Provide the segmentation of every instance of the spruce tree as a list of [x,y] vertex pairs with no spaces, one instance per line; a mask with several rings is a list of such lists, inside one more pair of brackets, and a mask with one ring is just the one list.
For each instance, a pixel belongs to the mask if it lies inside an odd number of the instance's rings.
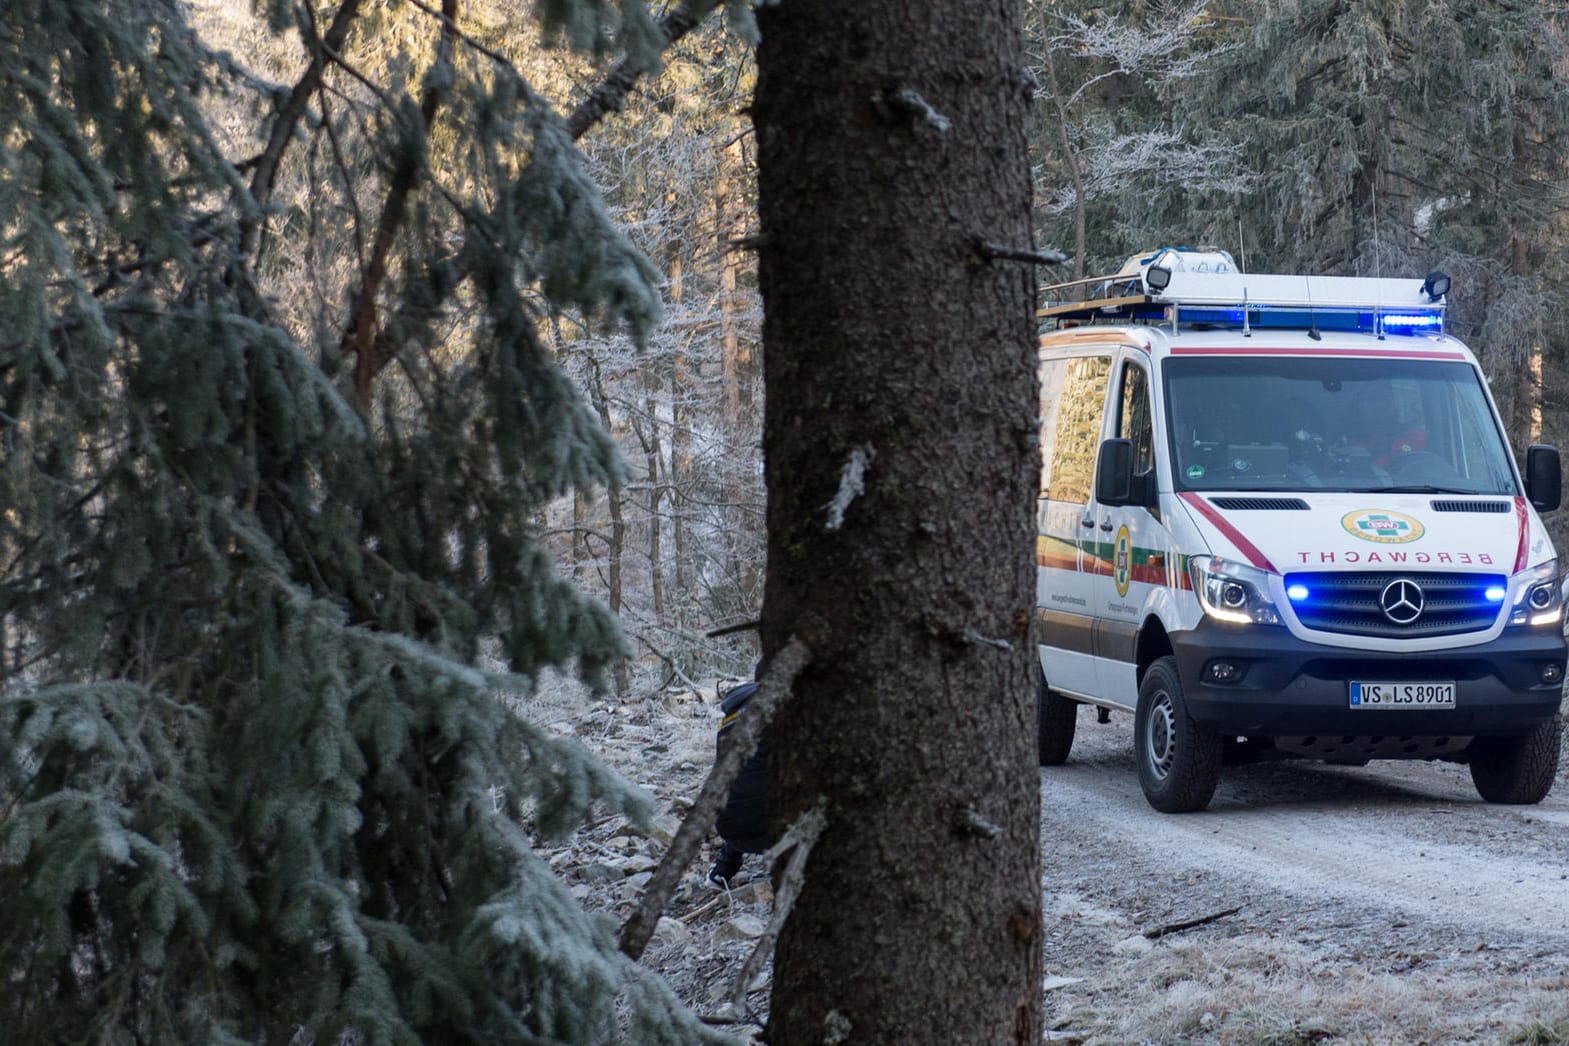
[[[0,221],[5,251],[0,308],[0,889],[7,902],[0,938],[0,1030],[12,1042],[694,1042],[710,1037],[657,980],[639,975],[532,851],[536,840],[570,830],[593,804],[646,816],[647,801],[576,747],[518,715],[517,704],[547,669],[569,669],[596,686],[625,649],[614,618],[555,574],[535,523],[542,506],[568,490],[614,487],[622,471],[610,440],[544,349],[537,325],[561,309],[645,334],[660,312],[651,269],[613,227],[558,115],[499,51],[466,34],[455,3],[260,3],[289,79],[279,82],[204,43],[181,0],[11,0],[0,8]],[[641,4],[556,0],[541,6],[547,30],[593,47],[618,38],[649,62],[660,37]]]
[[[1457,278],[1447,328],[1467,339],[1501,375],[1517,371],[1526,346],[1565,339],[1567,318],[1557,306],[1567,244],[1560,224],[1569,92],[1564,80],[1566,5],[1364,0],[1296,0],[1272,4],[1214,2],[1177,8],[1127,0],[1115,5],[1069,2],[1042,12],[1062,88],[1094,82],[1076,121],[1103,156],[1126,155],[1152,135],[1179,138],[1236,161],[1230,178],[1211,182],[1178,152],[1127,165],[1099,200],[1087,200],[1092,270],[1110,271],[1131,253],[1169,242],[1227,246],[1253,270],[1416,276],[1441,266]],[[1191,30],[1173,55],[1118,70],[1115,60],[1135,50],[1090,47],[1115,40],[1161,39],[1179,22]],[[1072,208],[1046,227],[1046,239],[1067,242]],[[1053,196],[1070,180],[1060,173],[1042,194]],[[1039,144],[1060,153],[1055,137]]]

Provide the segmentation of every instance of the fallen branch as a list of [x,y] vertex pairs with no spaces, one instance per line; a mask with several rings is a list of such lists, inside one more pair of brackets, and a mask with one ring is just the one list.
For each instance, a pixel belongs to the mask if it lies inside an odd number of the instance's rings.
[[727,906],[733,903],[728,891],[724,891],[695,909],[680,917],[682,923],[690,924],[722,906]]
[[1241,906],[1237,906],[1203,917],[1165,925],[1143,931],[1143,937],[1150,939],[1158,939],[1169,934],[1180,932],[1210,923],[1237,913],[1241,910]]
[[746,1000],[749,986],[756,977],[773,946],[800,893],[805,877],[805,865],[811,851],[828,823],[821,799],[818,804],[800,817],[774,846],[763,855],[763,867],[771,867],[780,854],[789,853],[784,867],[778,876],[773,913],[767,928],[757,942],[738,975],[733,988],[730,1002],[733,1012],[751,1013]]
[[746,714],[739,716],[727,734],[727,741],[706,778],[694,806],[686,816],[634,910],[621,930],[619,949],[634,960],[642,956],[663,911],[685,871],[712,827],[744,760],[756,750],[762,732],[778,706],[792,688],[797,675],[809,661],[809,650],[802,641],[793,638],[782,648],[760,680],[758,690],[748,702]]

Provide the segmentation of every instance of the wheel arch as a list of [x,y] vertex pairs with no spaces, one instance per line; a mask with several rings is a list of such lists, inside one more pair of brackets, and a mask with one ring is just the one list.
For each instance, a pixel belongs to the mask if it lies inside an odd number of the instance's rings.
[[1150,666],[1159,658],[1174,654],[1174,649],[1164,624],[1158,617],[1151,615],[1146,619],[1137,636],[1135,651],[1136,677],[1137,683],[1141,685]]

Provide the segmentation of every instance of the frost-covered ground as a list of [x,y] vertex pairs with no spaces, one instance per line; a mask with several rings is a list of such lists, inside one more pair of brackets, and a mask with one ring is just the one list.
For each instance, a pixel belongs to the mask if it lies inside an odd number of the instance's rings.
[[[639,832],[622,817],[606,817],[590,824],[550,856],[551,864],[588,909],[609,912],[623,924],[711,768],[720,717],[717,693],[737,683],[731,680],[698,692],[669,693],[623,705],[602,701],[582,704],[562,699],[532,708],[530,715],[557,730],[576,734],[587,748],[655,798],[658,812],[652,832]],[[718,839],[708,842],[688,869],[641,961],[661,974],[676,993],[698,1013],[734,1030],[744,1041],[766,1018],[768,965],[763,980],[737,993],[742,967],[764,931],[772,911],[772,889],[758,858],[750,857],[728,892],[709,885],[705,878]]]
[[[1279,1046],[1316,1042],[1371,1044],[1569,1043],[1569,781],[1538,807],[1496,807],[1477,801],[1463,766],[1379,762],[1361,770],[1289,762],[1228,770],[1210,811],[1175,818],[1151,812],[1137,789],[1127,717],[1097,725],[1086,713],[1068,766],[1042,771],[1047,1042],[1096,1044],[1215,1043]],[[713,691],[662,696],[626,705],[560,702],[545,716],[657,798],[659,823],[646,837],[615,817],[591,824],[551,858],[588,907],[624,918],[709,768],[719,715]],[[712,847],[693,862],[645,958],[699,1014],[727,1016],[741,966],[770,915],[772,895],[756,861],[728,895],[703,882]],[[767,981],[742,994],[759,1019],[767,1012]]]

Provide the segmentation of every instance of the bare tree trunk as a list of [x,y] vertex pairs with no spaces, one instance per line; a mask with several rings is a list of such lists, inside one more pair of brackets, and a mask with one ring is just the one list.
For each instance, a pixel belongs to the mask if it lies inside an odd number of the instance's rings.
[[727,427],[731,432],[740,428],[743,412],[751,410],[752,359],[750,343],[742,338],[738,320],[738,275],[745,259],[732,245],[744,235],[746,223],[746,202],[742,186],[744,159],[742,140],[738,137],[726,144],[719,159],[719,175],[715,183],[715,200],[717,243],[719,254],[721,339]]
[[588,545],[588,521],[587,504],[581,491],[574,491],[572,506],[572,576],[575,584],[586,588],[587,568],[592,555]]
[[[611,522],[611,535],[607,566],[607,602],[611,612],[619,616],[623,607],[623,584],[622,579],[626,540],[626,529],[622,500],[626,493],[619,486],[606,492]],[[590,396],[606,432],[614,432],[614,427],[598,361],[591,360]],[[627,700],[630,688],[629,667],[623,658],[616,661],[613,671],[617,700]]]
[[[1508,430],[1513,446],[1522,447],[1541,440],[1543,399],[1543,373],[1542,344],[1538,337],[1521,350],[1524,357],[1522,365],[1512,369],[1516,376],[1510,391],[1510,416]],[[1523,278],[1530,278],[1530,243],[1525,233],[1516,230],[1511,239],[1511,262],[1513,275]],[[1517,138],[1516,147],[1517,156],[1523,150],[1523,142]]]
[[[727,142],[719,159],[720,176],[716,181],[716,216],[719,250],[719,290],[725,410],[725,441],[737,456],[749,452],[755,431],[753,384],[755,367],[751,332],[742,330],[741,317],[740,275],[750,257],[735,246],[746,235],[751,207],[743,137],[738,135]],[[740,538],[749,532],[744,505],[750,478],[737,469],[729,469],[725,486],[726,524],[725,571],[739,594],[747,591],[748,564],[742,558],[744,543]]]
[[648,488],[648,552],[652,611],[656,624],[664,625],[665,611],[662,512],[667,479],[663,458],[663,442],[660,435],[660,405],[659,396],[660,382],[658,376],[645,367],[643,372],[645,384],[645,411],[647,420],[642,429],[641,440],[644,449]]
[[1068,170],[1075,191],[1075,239],[1073,280],[1081,280],[1085,277],[1087,253],[1087,201],[1082,169],[1068,133],[1068,118],[1061,90],[1057,80],[1054,59],[1054,49],[1048,34],[1044,49],[1049,90],[1056,114],[1063,160]]
[[1529,424],[1527,433],[1526,444],[1541,442],[1543,438],[1544,376],[1544,367],[1543,348],[1540,342],[1534,342],[1529,349],[1529,359],[1527,371],[1529,406]]
[[769,546],[762,628],[765,665],[798,635],[812,654],[770,736],[770,818],[779,829],[822,802],[827,824],[808,855],[803,888],[778,940],[768,1041],[774,1046],[833,1042],[1035,1044],[1040,1041],[1040,851],[1029,618],[1034,596],[1033,501],[1037,475],[1033,267],[999,258],[998,252],[1031,248],[1029,172],[1024,129],[1030,91],[1023,63],[1021,1],[792,0],[759,7],[758,83],[753,113],[758,131]]
[[[671,385],[671,443],[669,477],[670,505],[672,516],[672,555],[675,592],[685,594],[693,592],[691,560],[693,554],[687,522],[690,505],[689,494],[693,469],[692,438],[692,414],[688,401],[692,393],[692,376],[685,350],[675,356]],[[689,608],[683,605],[680,613],[683,618],[688,616]]]

